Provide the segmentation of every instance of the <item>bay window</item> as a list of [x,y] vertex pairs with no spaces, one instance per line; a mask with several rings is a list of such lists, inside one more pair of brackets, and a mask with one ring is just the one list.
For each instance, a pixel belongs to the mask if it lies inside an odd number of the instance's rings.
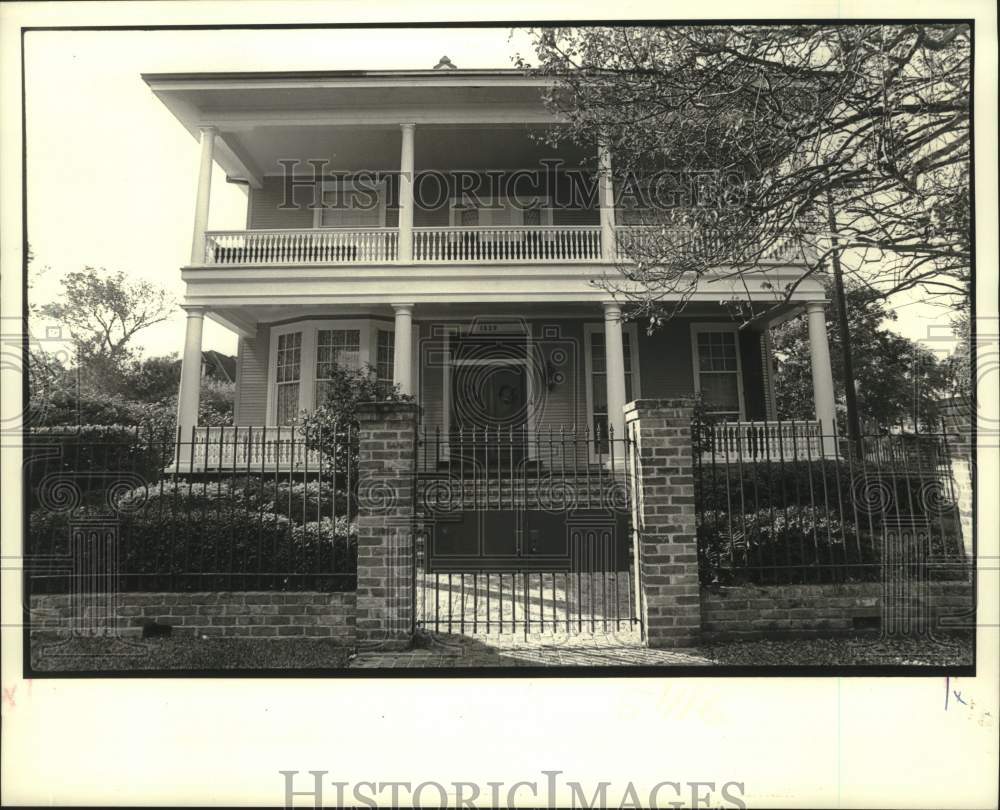
[[[302,413],[323,405],[332,387],[334,367],[358,369],[370,368],[380,394],[387,394],[393,386],[394,338],[393,321],[387,318],[373,317],[369,318],[310,320],[273,326],[270,330],[270,359],[268,380],[267,425],[289,425]],[[412,343],[416,354],[418,329],[415,325]]]

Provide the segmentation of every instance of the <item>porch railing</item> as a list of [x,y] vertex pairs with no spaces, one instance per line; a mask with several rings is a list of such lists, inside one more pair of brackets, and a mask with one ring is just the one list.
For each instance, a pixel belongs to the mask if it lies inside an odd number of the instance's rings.
[[[413,229],[412,258],[413,263],[477,263],[600,262],[602,258],[601,228],[597,226],[541,226],[418,227]],[[381,228],[215,231],[206,232],[205,263],[211,265],[379,264],[395,262],[399,260],[399,232],[397,228]],[[664,230],[653,226],[618,226],[616,230],[616,260],[628,261],[638,252],[656,250],[656,241],[663,238]],[[718,236],[708,231],[697,235],[682,228],[666,232],[682,250],[718,249]],[[801,261],[803,256],[800,244],[790,237],[770,245],[759,258],[765,261]]]
[[206,264],[225,265],[270,264],[376,264],[396,261],[398,256],[398,230],[394,228],[358,228],[347,229],[213,231],[206,234]]
[[423,227],[414,229],[413,257],[415,262],[484,262],[599,261],[601,257],[601,235],[599,227],[555,226],[525,226],[521,227]]
[[287,426],[259,427],[214,426],[195,428],[191,438],[190,452],[177,460],[183,474],[186,464],[196,471],[239,468],[296,470],[295,471],[318,470],[321,463],[321,454],[307,445],[301,431]]
[[[692,253],[696,251],[721,251],[722,247],[718,234],[708,231],[697,232],[691,229],[680,228],[664,229],[659,226],[617,226],[616,231],[616,258],[620,261],[628,261],[638,254],[651,253],[656,256],[660,251],[659,242],[672,243],[673,249],[683,253]],[[793,237],[784,237],[776,241],[763,252],[759,259],[766,261],[776,261],[799,262],[803,261],[803,252],[801,244]]]
[[[714,458],[721,462],[731,462],[765,460],[790,460],[820,458],[824,455],[824,447],[819,423],[814,421],[743,421],[739,422],[724,422],[703,426],[701,453],[708,459]],[[833,451],[827,446],[827,454]]]

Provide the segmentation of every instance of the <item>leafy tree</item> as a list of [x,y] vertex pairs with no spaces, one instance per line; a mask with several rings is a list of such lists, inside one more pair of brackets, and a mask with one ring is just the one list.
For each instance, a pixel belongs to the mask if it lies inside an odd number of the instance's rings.
[[145,402],[160,402],[171,397],[176,397],[178,391],[180,378],[180,359],[175,355],[145,358],[129,364],[123,371],[120,394]]
[[[653,319],[670,316],[689,299],[705,276],[724,266],[740,277],[791,240],[805,246],[803,277],[823,269],[834,252],[853,257],[864,270],[864,280],[881,298],[910,289],[963,304],[967,295],[971,269],[970,162],[971,32],[967,24],[809,24],[771,26],[733,25],[532,29],[535,59],[519,57],[518,64],[555,80],[546,102],[569,126],[552,128],[549,139],[609,144],[620,189],[636,198],[641,221],[654,227],[622,242],[631,263],[620,267],[623,278],[608,277],[607,286]],[[798,284],[797,280],[775,294],[777,304]]]
[[86,382],[101,388],[111,382],[121,386],[121,375],[127,363],[134,358],[132,343],[137,333],[169,318],[173,304],[172,298],[165,290],[150,282],[131,280],[121,271],[112,272],[87,266],[83,271],[68,272],[61,280],[63,290],[61,300],[38,307],[38,315],[58,321],[67,330],[77,346],[78,361]]
[[[33,423],[41,425],[118,425],[147,427],[159,434],[170,434],[175,430],[180,361],[174,356],[139,358],[133,347],[136,334],[168,318],[174,304],[168,293],[151,282],[128,279],[124,273],[89,267],[62,277],[61,300],[40,305],[31,303],[30,319],[50,319],[59,322],[76,345],[75,357],[66,362],[34,345],[29,356],[30,414]],[[234,384],[205,380],[202,385],[199,423],[207,425],[232,425]]]
[[[914,422],[925,427],[938,427],[940,397],[948,390],[949,378],[948,369],[928,350],[887,328],[885,322],[896,320],[896,314],[879,301],[872,301],[866,288],[856,285],[847,289],[848,322],[854,354],[855,383],[860,418],[863,424],[872,427]],[[787,322],[771,331],[777,361],[776,376],[776,395],[779,417],[785,419],[814,419],[810,350],[807,324],[804,316]],[[840,429],[845,430],[845,392],[842,369],[842,356],[838,349],[842,336],[832,312],[828,312],[828,329]]]

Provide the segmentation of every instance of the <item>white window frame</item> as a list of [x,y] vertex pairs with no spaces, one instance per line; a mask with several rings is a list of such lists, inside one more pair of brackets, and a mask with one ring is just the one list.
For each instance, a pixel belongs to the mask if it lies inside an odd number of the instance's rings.
[[698,344],[698,335],[702,333],[723,332],[734,334],[735,347],[739,413],[738,421],[746,421],[746,415],[740,340],[740,331],[736,325],[726,322],[700,322],[691,324],[690,329],[693,380],[695,393],[700,395],[701,391],[700,368],[700,362]]
[[[605,326],[603,322],[592,322],[583,324],[584,332],[584,364],[587,417],[588,430],[593,430],[595,416],[594,407],[593,382],[592,337],[595,333],[605,335]],[[622,332],[629,335],[631,365],[632,387],[633,400],[641,398],[640,362],[639,357],[638,328],[637,323],[622,323]],[[594,442],[589,442],[591,460],[596,461],[598,456]]]
[[275,424],[277,405],[276,365],[278,336],[288,333],[302,332],[302,345],[298,412],[314,410],[315,406],[318,331],[322,329],[348,330],[355,329],[360,331],[359,364],[362,369],[371,356],[373,321],[366,319],[310,319],[271,327],[269,342],[267,424]]
[[[318,331],[323,330],[358,330],[360,334],[358,361],[361,368],[368,364],[375,366],[377,357],[377,334],[379,330],[395,332],[395,321],[392,317],[373,316],[362,318],[310,319],[272,326],[269,333],[266,420],[268,427],[275,424],[277,405],[277,350],[278,336],[289,333],[302,332],[299,402],[298,412],[311,411],[316,407],[316,364],[318,353]],[[414,390],[419,390],[419,370],[417,361],[419,341],[419,324],[414,323],[412,327],[412,353],[411,368],[414,374]]]
[[296,409],[296,416],[301,409],[302,394],[305,383],[306,357],[305,341],[306,337],[304,330],[297,328],[283,330],[273,336],[270,348],[270,355],[268,385],[268,424],[277,425],[277,404],[279,385],[277,378],[278,369],[277,362],[279,347],[279,338],[290,335],[301,334],[299,362],[299,377],[297,381],[300,407]]
[[[324,180],[317,184],[315,202],[317,207],[313,209],[313,228],[329,230],[352,230],[356,226],[347,226],[341,227],[321,224],[323,211],[322,202],[324,192],[331,189],[340,189],[341,193],[346,193],[357,189],[358,184],[354,181],[347,179],[340,180]],[[383,180],[376,185],[379,199],[379,227],[385,227],[386,223],[387,187],[387,181]]]
[[[479,208],[480,214],[480,221],[478,227],[524,227],[524,214],[525,208],[522,204],[513,208],[515,221],[506,226],[496,226],[489,222],[483,222],[483,213],[491,215],[493,210],[492,206],[497,202],[507,203],[510,198],[489,196],[491,197],[477,197],[484,206]],[[528,202],[539,205],[543,215],[541,227],[553,226],[553,210],[548,196],[540,195],[533,195],[525,198],[517,198],[522,202]],[[449,227],[454,228],[461,228],[460,213],[473,207],[464,203],[461,198],[451,198],[449,212]]]

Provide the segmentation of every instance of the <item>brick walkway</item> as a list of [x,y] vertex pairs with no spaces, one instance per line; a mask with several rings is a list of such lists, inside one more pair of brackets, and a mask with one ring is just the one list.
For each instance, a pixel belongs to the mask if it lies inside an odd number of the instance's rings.
[[348,667],[367,669],[498,667],[555,666],[630,666],[707,665],[715,662],[692,650],[657,650],[640,647],[638,633],[628,632],[614,635],[554,636],[530,636],[526,642],[524,636],[511,634],[472,638],[458,635],[438,634],[421,636],[417,648],[403,652],[387,653],[361,651],[350,659]]
[[576,573],[435,574],[417,571],[416,619],[419,626],[430,632],[504,638],[507,633],[513,641],[527,633],[529,641],[539,642],[556,633],[555,643],[561,643],[571,637],[585,635],[588,639],[600,634],[618,634],[629,631],[635,610],[631,578],[628,572],[595,571]]

